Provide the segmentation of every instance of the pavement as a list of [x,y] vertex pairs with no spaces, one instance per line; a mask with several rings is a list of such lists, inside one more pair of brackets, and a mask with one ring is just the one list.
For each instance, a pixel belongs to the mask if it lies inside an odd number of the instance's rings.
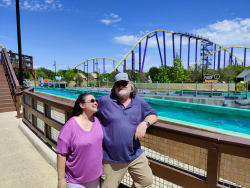
[[22,120],[16,117],[17,114],[15,110],[14,112],[10,112],[0,113],[0,177],[0,187],[3,188],[57,188],[57,172],[45,159],[37,150],[23,133],[18,127]]

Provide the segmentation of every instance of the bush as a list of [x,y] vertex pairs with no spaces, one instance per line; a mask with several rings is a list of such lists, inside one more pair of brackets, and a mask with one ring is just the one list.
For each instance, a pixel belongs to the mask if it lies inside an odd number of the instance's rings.
[[237,85],[237,90],[240,91],[246,91],[246,84],[248,83],[237,83],[236,87]]
[[78,82],[80,86],[83,82],[83,78],[82,77],[78,75],[75,79],[76,84]]

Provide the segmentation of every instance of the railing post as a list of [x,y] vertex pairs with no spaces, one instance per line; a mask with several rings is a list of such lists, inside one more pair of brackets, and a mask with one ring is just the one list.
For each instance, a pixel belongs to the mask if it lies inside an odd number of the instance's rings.
[[100,80],[99,82],[99,92],[100,90]]
[[91,87],[93,90],[93,80],[91,83]]
[[170,80],[169,83],[169,91],[168,95],[170,95]]
[[107,90],[108,88],[108,78],[107,80]]
[[145,82],[145,93],[146,91],[146,80]]
[[228,83],[228,99],[230,96],[230,80]]
[[72,80],[71,82],[71,89],[72,87]]
[[215,152],[214,150],[208,150],[207,167],[207,171],[206,184],[211,187],[216,187],[218,183],[219,175],[220,163],[219,165],[220,159],[220,154],[215,148]]
[[65,90],[66,88],[66,81],[65,83]]
[[135,82],[135,87],[136,85],[136,80]]
[[60,88],[60,81],[59,79],[59,84],[58,88]]
[[196,92],[195,97],[197,97],[197,88],[198,84],[196,80]]
[[157,96],[158,94],[158,80],[157,82]]
[[181,96],[183,96],[183,80],[182,83],[182,91]]
[[77,87],[79,90],[79,81],[77,81]]
[[213,97],[213,83],[211,83],[211,97]]

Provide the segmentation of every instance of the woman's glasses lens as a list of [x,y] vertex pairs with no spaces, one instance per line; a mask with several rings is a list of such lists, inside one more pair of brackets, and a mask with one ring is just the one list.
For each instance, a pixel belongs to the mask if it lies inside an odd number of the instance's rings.
[[124,87],[128,85],[128,82],[124,82],[120,83],[116,83],[115,85],[116,87],[120,87],[120,85],[124,86]]
[[97,102],[98,104],[98,100],[92,99],[89,101],[84,102],[86,103],[90,103],[88,102],[93,103]]

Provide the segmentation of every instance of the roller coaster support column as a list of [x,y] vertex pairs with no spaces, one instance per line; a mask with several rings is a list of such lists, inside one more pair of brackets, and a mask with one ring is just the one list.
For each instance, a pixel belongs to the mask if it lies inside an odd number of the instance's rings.
[[[221,51],[219,51],[218,56],[218,68],[220,68],[220,59]],[[221,47],[220,48],[221,50]]]
[[[180,58],[181,60],[182,50],[182,35],[180,35]],[[196,60],[196,62],[197,62],[197,61]]]
[[147,46],[148,40],[149,37],[147,36],[145,47],[144,51],[144,55],[142,65],[141,72],[143,72],[144,63],[145,59]]
[[189,67],[190,53],[190,38],[189,36],[188,43],[188,67]]
[[173,61],[175,58],[175,51],[174,38],[174,34],[172,34],[172,38],[173,52]]
[[163,32],[163,38],[164,52],[164,65],[166,69],[166,51],[165,38],[165,32]]
[[95,71],[95,60],[93,58],[93,74]]
[[105,74],[105,59],[103,57],[103,74]]
[[234,64],[233,59],[233,48],[231,48],[231,64]]
[[132,51],[132,76],[134,76],[134,51]]
[[[197,62],[197,49],[198,43],[198,39],[196,39],[196,45],[195,58],[195,62]],[[195,67],[196,71],[196,84],[198,80],[197,67],[198,66],[196,63]],[[181,37],[182,37],[182,36],[181,35]],[[181,50],[180,51],[181,53]]]
[[84,73],[85,71],[85,63],[83,64],[84,66]]
[[226,50],[224,50],[224,67],[225,69],[225,64],[226,54]]
[[126,73],[126,58],[124,61],[124,67],[123,72]]
[[[139,44],[139,73],[141,73],[141,41]],[[124,69],[125,70],[126,66]],[[125,72],[127,71],[123,71]]]
[[245,47],[244,54],[244,68],[246,64],[246,49]]
[[[213,69],[215,72],[215,65],[216,53],[214,53],[214,69]],[[215,52],[216,50],[216,45],[215,43],[214,50]]]
[[161,53],[160,47],[158,39],[157,32],[155,32],[157,42],[158,46],[158,48],[161,60],[161,64],[163,67],[163,63]]

